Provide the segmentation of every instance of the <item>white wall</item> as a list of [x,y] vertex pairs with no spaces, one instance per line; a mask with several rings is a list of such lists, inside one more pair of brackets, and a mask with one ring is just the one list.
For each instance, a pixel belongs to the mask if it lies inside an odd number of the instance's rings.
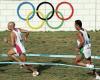
[[[6,30],[7,28],[7,23],[10,21],[14,21],[16,23],[16,27],[24,28],[27,29],[35,31],[71,31],[75,30],[74,27],[74,22],[77,18],[78,19],[82,20],[83,24],[83,27],[88,30],[100,30],[100,0],[0,0],[0,30]],[[58,29],[53,29],[49,28],[45,23],[43,27],[37,30],[32,29],[27,25],[26,21],[21,20],[18,16],[17,13],[17,8],[20,3],[24,1],[28,1],[32,3],[35,7],[36,8],[39,3],[45,1],[47,1],[53,4],[54,8],[56,8],[57,4],[64,1],[68,1],[69,2],[73,5],[74,9],[74,14],[71,19],[64,21],[64,23],[62,27]],[[22,15],[23,16],[27,15],[30,10],[31,12],[31,7],[28,5],[24,5],[20,11]],[[55,16],[53,16],[49,22],[51,25],[56,26],[62,21],[60,20]],[[64,10],[60,10],[64,16],[65,18],[66,11],[69,15],[70,9],[68,5],[64,5],[59,8]],[[30,23],[34,25],[38,23],[41,20],[37,17],[36,13],[34,17],[31,21],[30,19]],[[45,9],[46,7],[46,11],[44,10],[40,11],[42,12],[46,12],[46,14],[49,10],[47,9],[52,9],[47,5],[46,5],[41,9]]]

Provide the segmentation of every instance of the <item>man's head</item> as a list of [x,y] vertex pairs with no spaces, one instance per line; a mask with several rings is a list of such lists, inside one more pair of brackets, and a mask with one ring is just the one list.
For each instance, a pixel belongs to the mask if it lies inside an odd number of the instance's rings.
[[11,22],[8,23],[8,28],[11,32],[15,27],[15,23],[11,21]]
[[82,24],[81,20],[75,20],[75,26],[76,30],[78,30],[82,29]]

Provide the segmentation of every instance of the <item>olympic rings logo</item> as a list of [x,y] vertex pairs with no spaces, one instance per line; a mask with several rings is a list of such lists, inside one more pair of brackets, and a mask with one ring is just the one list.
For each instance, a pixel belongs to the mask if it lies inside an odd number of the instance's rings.
[[[40,29],[44,24],[45,21],[49,28],[50,27],[52,29],[56,29],[60,28],[63,24],[65,20],[69,20],[73,15],[74,13],[74,9],[71,3],[67,2],[62,2],[57,5],[56,9],[54,9],[53,5],[49,2],[42,2],[37,6],[36,11],[34,5],[30,2],[23,2],[19,4],[17,10],[17,14],[20,19],[25,20],[28,25],[31,29]],[[30,12],[29,13],[26,18],[22,17],[20,13],[19,12],[22,5],[24,5],[27,4],[31,6],[32,7],[32,11]],[[65,18],[59,10],[59,7],[64,4],[65,4],[66,4],[71,8],[71,12],[69,16]],[[56,14],[56,16],[61,20],[62,20],[60,25],[56,26],[57,27],[53,27],[49,24],[48,20],[50,20],[54,15],[55,12]],[[52,9],[46,16],[41,12],[39,10],[40,6],[46,4],[50,5]],[[31,20],[34,16],[36,12],[37,15],[41,20],[38,25],[34,26],[31,25],[29,20]]]

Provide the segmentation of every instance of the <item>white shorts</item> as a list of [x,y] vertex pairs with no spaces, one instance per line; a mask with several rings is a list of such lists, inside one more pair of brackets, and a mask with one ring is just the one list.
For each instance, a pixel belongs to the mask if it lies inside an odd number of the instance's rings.
[[83,48],[83,52],[84,56],[86,59],[90,57],[91,57],[91,46],[89,45],[85,45]]

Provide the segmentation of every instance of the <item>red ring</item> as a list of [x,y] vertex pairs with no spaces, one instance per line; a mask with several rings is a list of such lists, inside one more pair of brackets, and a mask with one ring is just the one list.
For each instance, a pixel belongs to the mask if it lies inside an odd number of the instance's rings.
[[70,19],[73,15],[74,13],[74,9],[71,3],[67,2],[62,2],[58,4],[56,8],[57,12],[59,7],[59,6],[63,4],[68,4],[71,8],[72,11],[70,15],[68,16],[70,17],[64,18],[59,17],[58,13],[56,12],[57,17],[62,20],[66,20]]

